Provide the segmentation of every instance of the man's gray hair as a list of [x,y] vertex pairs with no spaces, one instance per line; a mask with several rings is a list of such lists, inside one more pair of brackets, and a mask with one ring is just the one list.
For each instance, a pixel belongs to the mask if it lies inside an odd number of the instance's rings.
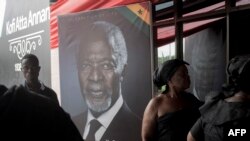
[[113,24],[109,23],[105,21],[97,21],[95,22],[94,23],[94,27],[99,27],[103,28],[104,31],[107,35],[108,43],[112,46],[113,52],[113,57],[114,57],[117,64],[116,72],[117,70],[120,74],[123,71],[124,67],[127,63],[127,51],[125,39],[121,30],[119,27]]

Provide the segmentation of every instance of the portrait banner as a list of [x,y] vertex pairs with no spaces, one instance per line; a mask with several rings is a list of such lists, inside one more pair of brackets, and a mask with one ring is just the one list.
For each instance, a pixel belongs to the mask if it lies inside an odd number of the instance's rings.
[[[64,15],[58,17],[59,43],[59,59],[61,102],[62,107],[69,113],[81,134],[86,141],[91,140],[90,134],[95,134],[95,140],[114,141],[128,141],[126,140],[136,141],[140,140],[140,132],[143,113],[148,102],[152,96],[152,72],[153,68],[152,49],[151,15],[150,10],[151,6],[149,2],[134,4],[106,9],[75,13]],[[101,125],[92,133],[92,119],[96,119]]]

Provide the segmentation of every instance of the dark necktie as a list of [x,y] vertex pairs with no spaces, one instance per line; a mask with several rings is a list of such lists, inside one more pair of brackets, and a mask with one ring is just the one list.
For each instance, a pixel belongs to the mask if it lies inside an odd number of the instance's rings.
[[96,131],[100,128],[101,125],[98,120],[94,119],[92,121],[91,119],[90,125],[90,129],[85,141],[95,141],[95,135]]

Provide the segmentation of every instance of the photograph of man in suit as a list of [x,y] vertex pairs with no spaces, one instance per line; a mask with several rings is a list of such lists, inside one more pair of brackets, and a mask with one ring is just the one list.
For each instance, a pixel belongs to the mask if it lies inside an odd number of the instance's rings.
[[140,135],[141,121],[129,108],[123,98],[121,84],[123,80],[126,69],[128,55],[127,54],[127,48],[123,33],[118,26],[105,21],[94,21],[90,26],[81,38],[83,38],[78,42],[77,59],[78,74],[82,95],[87,105],[87,111],[74,117],[73,120],[83,137],[87,141],[140,141]]

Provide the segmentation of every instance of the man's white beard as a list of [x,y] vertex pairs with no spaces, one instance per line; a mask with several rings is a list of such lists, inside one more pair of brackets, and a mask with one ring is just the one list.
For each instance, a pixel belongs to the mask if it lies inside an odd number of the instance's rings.
[[95,112],[102,112],[107,110],[111,105],[111,97],[110,95],[104,103],[100,103],[91,101],[88,99],[86,101],[87,105],[89,108],[90,109]]

